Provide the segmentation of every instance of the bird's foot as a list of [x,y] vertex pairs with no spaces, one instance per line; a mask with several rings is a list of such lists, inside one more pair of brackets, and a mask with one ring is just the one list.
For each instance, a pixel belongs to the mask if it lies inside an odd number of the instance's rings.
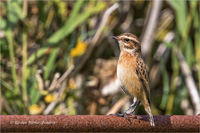
[[134,115],[131,113],[125,113],[119,114],[121,113],[118,113],[114,114],[109,114],[111,115],[115,115],[126,118],[129,122],[131,122],[130,118],[125,115],[130,115],[137,119],[139,122],[139,118],[135,115]]
[[140,121],[140,119],[135,115],[131,113],[127,113],[126,115],[130,115],[137,119],[138,121],[139,123]]

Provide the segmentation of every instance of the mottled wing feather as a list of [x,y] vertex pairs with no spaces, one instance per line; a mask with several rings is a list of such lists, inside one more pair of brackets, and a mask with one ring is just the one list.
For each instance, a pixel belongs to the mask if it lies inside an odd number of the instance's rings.
[[149,81],[147,73],[145,64],[142,58],[140,57],[138,57],[136,61],[137,61],[137,63],[136,72],[143,86],[146,96],[147,99],[150,105],[150,93],[149,82],[148,84]]

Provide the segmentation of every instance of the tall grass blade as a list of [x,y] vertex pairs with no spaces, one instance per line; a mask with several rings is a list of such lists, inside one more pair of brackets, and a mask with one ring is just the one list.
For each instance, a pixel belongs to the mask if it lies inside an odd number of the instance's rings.
[[9,53],[11,64],[12,64],[11,69],[12,77],[14,85],[14,87],[15,87],[13,91],[17,94],[20,95],[20,89],[18,85],[18,81],[16,69],[15,62],[14,48],[13,41],[13,34],[11,30],[12,29],[8,29],[6,32],[6,36],[8,43],[9,49]]
[[167,71],[165,65],[164,61],[161,59],[160,62],[161,69],[163,77],[163,94],[160,106],[162,109],[165,109],[167,102],[169,94],[169,79]]
[[28,101],[27,88],[28,90],[27,85],[27,35],[24,31],[22,35],[22,40],[23,44],[22,49],[23,56],[21,57],[23,58],[22,61],[23,59],[22,64],[22,86],[23,90],[22,95],[23,93],[23,99],[26,105],[28,105]]
[[57,48],[53,49],[53,51],[52,51],[48,60],[45,66],[46,66],[45,69],[44,75],[44,79],[47,80],[50,74],[53,70],[54,66],[55,67],[54,63],[55,65],[55,62],[57,55],[59,51],[59,50],[58,46]]
[[[70,17],[63,27],[54,34],[48,39],[47,44],[43,45],[45,46],[41,48],[37,51],[37,56],[38,58],[42,56],[48,49],[49,48],[53,46],[66,37],[72,32],[73,32],[75,28],[86,20],[93,14],[100,12],[106,6],[103,4],[97,4],[96,6],[89,8],[84,12],[80,14],[77,14],[75,18],[74,15],[70,16]],[[31,55],[28,60],[28,64],[30,64],[35,61],[35,55]],[[76,8],[73,10],[77,10]],[[70,20],[74,19],[73,20],[73,21]],[[78,4],[80,3],[75,3]]]

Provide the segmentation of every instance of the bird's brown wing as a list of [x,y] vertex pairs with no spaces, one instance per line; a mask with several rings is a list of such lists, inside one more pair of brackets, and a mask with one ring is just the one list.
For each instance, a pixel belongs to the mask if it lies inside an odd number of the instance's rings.
[[145,64],[142,58],[140,57],[138,57],[136,61],[137,61],[137,63],[136,72],[143,86],[146,96],[147,99],[150,105],[150,93],[149,82],[148,84],[149,81],[147,73]]

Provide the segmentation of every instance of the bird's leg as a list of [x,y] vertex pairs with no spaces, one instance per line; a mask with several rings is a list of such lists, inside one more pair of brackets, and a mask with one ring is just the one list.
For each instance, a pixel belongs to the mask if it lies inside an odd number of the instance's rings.
[[131,106],[121,114],[120,113],[112,114],[109,115],[115,115],[123,117],[130,121],[130,119],[129,118],[125,116],[130,109],[135,106],[136,103],[134,102],[135,103],[131,104]]
[[115,115],[122,116],[126,115],[129,110],[136,105],[135,104],[134,102],[132,105],[131,103],[131,106],[121,114],[119,113],[118,113]]
[[127,115],[130,115],[134,117],[139,121],[139,118],[135,115],[133,115],[133,113],[140,103],[140,101],[136,101],[135,104],[134,108],[132,109],[130,113],[127,113]]
[[134,108],[133,108],[129,114],[132,114],[139,105],[140,103],[140,101],[136,101]]

